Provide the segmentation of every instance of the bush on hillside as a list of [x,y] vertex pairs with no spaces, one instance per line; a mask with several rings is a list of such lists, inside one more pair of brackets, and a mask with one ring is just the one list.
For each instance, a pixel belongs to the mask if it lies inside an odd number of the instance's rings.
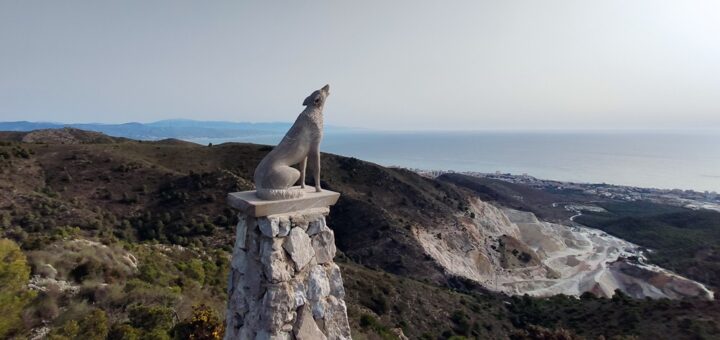
[[60,327],[55,329],[48,335],[48,339],[53,340],[77,339],[82,338],[88,340],[103,340],[107,338],[109,331],[107,314],[99,309],[93,309],[78,321],[76,320],[68,320]]
[[178,324],[175,328],[175,339],[216,340],[221,339],[224,332],[223,322],[221,320],[218,314],[211,308],[203,304],[194,306],[192,316],[188,319]]
[[28,290],[26,286],[30,275],[30,269],[27,263],[27,259],[15,242],[7,239],[0,239],[0,334],[0,338],[5,338],[22,327],[22,322],[21,315],[24,307],[29,303],[33,296]]
[[152,331],[158,329],[168,331],[173,327],[175,313],[171,308],[160,306],[155,306],[135,305],[129,309],[128,314],[130,322],[133,327],[148,331]]

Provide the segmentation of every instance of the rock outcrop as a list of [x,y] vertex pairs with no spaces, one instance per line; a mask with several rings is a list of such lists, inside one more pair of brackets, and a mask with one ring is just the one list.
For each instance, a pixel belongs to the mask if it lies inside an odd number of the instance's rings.
[[326,225],[325,216],[330,211],[326,208],[316,208],[285,214],[257,218],[241,215],[238,223],[228,290],[229,301],[227,314],[225,339],[351,339],[340,268],[332,261],[336,251],[333,231]]

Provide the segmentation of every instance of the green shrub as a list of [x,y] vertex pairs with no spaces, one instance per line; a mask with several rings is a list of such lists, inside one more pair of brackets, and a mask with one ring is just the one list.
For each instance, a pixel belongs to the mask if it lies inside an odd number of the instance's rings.
[[170,308],[162,306],[154,306],[134,305],[129,309],[128,313],[131,325],[134,327],[147,331],[151,331],[156,329],[160,329],[166,332],[170,330],[173,326],[174,311]]
[[166,330],[158,328],[154,329],[146,332],[141,335],[140,339],[143,340],[169,340],[171,339],[169,334]]
[[193,259],[188,262],[186,267],[183,273],[190,278],[197,281],[202,285],[205,280],[205,272],[202,260],[197,259]]
[[385,326],[380,323],[377,319],[372,316],[367,314],[363,314],[360,318],[360,326],[365,329],[371,330],[377,334],[383,339],[396,339],[397,337]]
[[55,329],[49,334],[48,338],[52,340],[77,339],[82,338],[88,340],[103,340],[107,338],[109,330],[108,329],[108,319],[106,313],[99,309],[94,309],[84,315],[79,321],[75,320],[68,320],[59,327]]
[[70,340],[78,338],[80,334],[80,328],[78,322],[74,320],[70,320],[65,323],[60,327],[55,329],[48,334],[48,340]]
[[180,323],[175,327],[174,338],[177,339],[192,339],[215,340],[220,340],[224,332],[223,323],[216,311],[205,305],[201,305],[193,306],[193,312],[190,318]]
[[107,339],[110,340],[139,340],[141,336],[141,332],[137,329],[128,324],[114,324],[109,333]]
[[27,263],[27,259],[15,242],[7,239],[0,239],[0,288],[0,333],[0,338],[4,338],[22,326],[21,315],[23,308],[29,303],[32,298],[32,293],[28,291],[26,285],[30,275],[30,269]]
[[131,279],[127,281],[124,291],[125,291],[124,302],[127,303],[147,303],[164,304],[169,305],[175,303],[179,298],[180,289],[176,286],[156,286],[138,279]]
[[30,158],[31,154],[33,154],[32,150],[26,149],[22,147],[18,146],[17,146],[13,148],[13,153],[15,157],[27,159]]
[[42,292],[38,297],[33,303],[33,307],[32,309],[34,316],[42,320],[50,320],[54,319],[59,316],[60,311],[55,294],[50,294],[50,292]]
[[471,330],[471,326],[467,316],[464,312],[460,310],[456,310],[451,317],[452,322],[455,324],[455,331],[460,334],[465,335],[469,335]]
[[552,339],[561,340],[579,340],[584,338],[579,337],[572,332],[563,328],[553,329],[549,329],[537,326],[529,326],[527,329],[515,331],[510,334],[510,339],[517,340],[554,340]]
[[[160,263],[154,262],[148,262],[142,263],[139,267],[139,278],[147,282],[160,285],[168,285],[173,278],[163,267]],[[146,260],[150,260],[149,258]]]
[[0,215],[0,227],[8,228],[11,226],[12,220],[9,214],[10,213],[4,212]]
[[106,338],[108,334],[109,330],[108,324],[108,320],[107,316],[105,312],[99,309],[95,309],[91,312],[79,322],[81,333],[84,339],[93,340],[102,340]]
[[360,320],[360,326],[364,328],[370,327],[377,323],[376,319],[371,316],[367,314],[362,314]]

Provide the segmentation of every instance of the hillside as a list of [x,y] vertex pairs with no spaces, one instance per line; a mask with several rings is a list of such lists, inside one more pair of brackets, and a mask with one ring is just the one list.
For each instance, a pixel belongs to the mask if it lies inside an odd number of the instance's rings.
[[[188,326],[185,322],[193,315],[193,306],[204,302],[219,316],[224,312],[227,267],[235,215],[224,203],[226,192],[251,189],[250,177],[257,163],[271,148],[267,146],[231,143],[209,147],[175,140],[140,142],[106,137],[85,139],[75,136],[77,144],[47,139],[44,143],[21,143],[26,134],[8,133],[0,149],[0,224],[4,236],[19,243],[27,257],[37,286],[45,287],[23,312],[25,331],[40,328],[43,319],[51,321],[49,331],[70,337],[74,322],[84,330],[92,323],[86,320],[102,309],[110,334],[152,334]],[[445,181],[434,181],[404,170],[390,169],[351,158],[323,155],[323,187],[343,193],[327,221],[335,231],[348,297],[353,334],[376,338],[392,338],[396,327],[412,338],[448,338],[455,335],[501,339],[511,333],[535,332],[534,324],[549,328],[566,328],[583,335],[658,334],[640,319],[624,325],[621,312],[614,316],[618,326],[605,328],[594,320],[568,319],[574,312],[602,306],[620,308],[626,300],[599,299],[592,303],[537,298],[514,299],[484,290],[479,284],[447,269],[462,256],[453,257],[447,249],[462,249],[461,238],[475,242],[465,267],[483,273],[483,266],[521,267],[538,264],[534,260],[520,261],[522,244],[513,242],[511,224],[497,208],[476,199],[472,192]],[[718,320],[717,302],[693,302],[680,309],[680,302],[665,301],[664,309],[653,312],[652,317],[673,319],[663,330],[667,334],[685,334],[685,320]],[[523,306],[530,304],[542,309],[557,304],[565,306],[543,316],[528,316]],[[715,321],[692,322],[689,326],[698,328],[697,334],[719,332]],[[632,311],[654,307],[654,302],[632,300]],[[149,315],[153,321],[146,322],[131,315]],[[504,247],[500,253],[490,247],[501,243]]]
[[653,250],[647,256],[655,263],[697,280],[707,283],[716,289],[720,287],[720,213],[709,210],[694,210],[659,204],[642,202],[626,203],[609,202],[601,205],[606,212],[585,212],[576,221],[603,230]]
[[578,203],[598,200],[599,199],[582,193],[568,190],[557,190],[553,192],[549,192],[518,184],[487,178],[483,178],[454,173],[439,175],[438,181],[451,183],[470,190],[482,200],[490,202],[495,202],[505,207],[534,213],[540,219],[557,222],[564,222],[574,214],[556,203],[562,203],[571,202]]

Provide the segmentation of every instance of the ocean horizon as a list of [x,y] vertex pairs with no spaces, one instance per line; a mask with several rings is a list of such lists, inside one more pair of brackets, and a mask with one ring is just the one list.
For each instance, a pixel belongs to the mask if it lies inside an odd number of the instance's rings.
[[[696,131],[638,131],[452,131],[438,132],[382,131],[356,131],[325,134],[321,147],[323,152],[356,158],[386,166],[396,166],[429,170],[471,171],[489,173],[497,172],[528,175],[543,179],[584,183],[601,183],[663,189],[689,189],[699,191],[720,191],[720,133],[714,130]],[[236,138],[199,138],[187,140],[202,144],[232,142],[243,142],[276,145],[284,135],[271,134]]]

